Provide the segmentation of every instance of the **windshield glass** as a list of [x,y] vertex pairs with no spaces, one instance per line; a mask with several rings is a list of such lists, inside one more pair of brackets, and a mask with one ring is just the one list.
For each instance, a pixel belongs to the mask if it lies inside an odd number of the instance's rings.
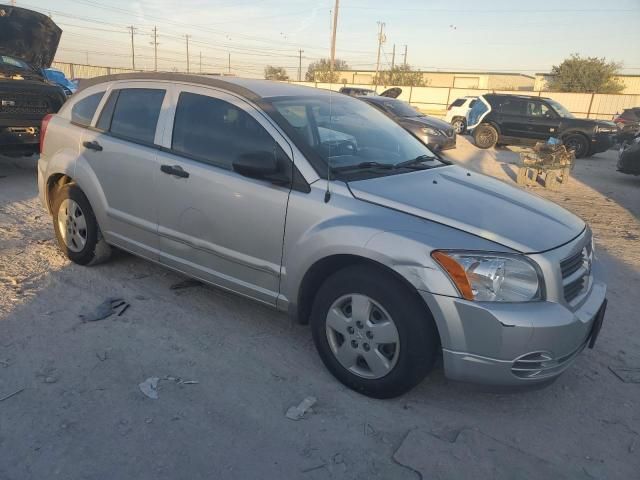
[[382,106],[385,110],[389,111],[395,115],[401,117],[415,117],[424,116],[424,114],[404,101],[392,99],[381,101],[374,102]]
[[548,99],[546,100],[561,117],[566,118],[575,118],[573,114],[569,112],[569,110],[561,104],[555,101],[555,100]]
[[330,97],[326,96],[313,96],[277,98],[270,101],[273,105],[295,131],[299,141],[305,143],[304,147],[310,148],[327,164],[334,170],[357,165],[362,169],[374,169],[381,166],[389,167],[421,157],[425,157],[425,165],[432,166],[443,165],[438,159],[426,160],[434,155],[427,147],[388,117],[363,101],[344,96],[337,95]]
[[11,67],[15,69],[24,70],[31,70],[31,67],[25,62],[21,60],[17,59],[13,57],[0,55],[0,67]]

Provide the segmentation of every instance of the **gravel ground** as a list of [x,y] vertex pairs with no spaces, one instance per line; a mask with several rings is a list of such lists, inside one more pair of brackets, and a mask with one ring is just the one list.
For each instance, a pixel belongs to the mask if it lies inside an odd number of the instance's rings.
[[[343,387],[328,374],[315,353],[308,327],[290,324],[285,316],[230,294],[202,286],[171,291],[170,286],[184,279],[175,273],[121,252],[109,263],[89,269],[70,264],[56,249],[50,218],[37,202],[34,159],[0,159],[0,480],[133,478],[140,479],[212,478],[313,479],[518,478],[636,478],[640,467],[640,383],[623,382],[609,368],[640,369],[640,342],[637,299],[640,282],[640,179],[615,172],[615,151],[578,161],[571,183],[558,192],[531,189],[574,211],[592,224],[599,252],[609,272],[609,311],[595,350],[585,351],[565,374],[547,388],[522,391],[501,391],[447,381],[439,369],[409,394],[391,401],[370,400]],[[459,138],[459,147],[445,155],[467,167],[514,183],[516,154],[508,149],[481,151]],[[122,297],[132,305],[122,315],[84,324],[79,317],[109,297]],[[298,422],[285,418],[286,410],[312,394],[319,402]],[[143,396],[137,385],[149,377],[160,377],[157,401]]]

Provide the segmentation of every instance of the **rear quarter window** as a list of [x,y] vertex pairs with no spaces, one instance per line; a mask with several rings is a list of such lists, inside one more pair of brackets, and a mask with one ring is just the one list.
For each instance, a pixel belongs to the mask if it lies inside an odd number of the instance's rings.
[[451,104],[449,108],[457,107],[461,106],[465,103],[465,99],[461,98],[458,98],[460,99],[457,99]]
[[72,106],[71,113],[71,121],[76,124],[83,126],[89,126],[97,108],[105,92],[101,92],[90,95],[78,101]]

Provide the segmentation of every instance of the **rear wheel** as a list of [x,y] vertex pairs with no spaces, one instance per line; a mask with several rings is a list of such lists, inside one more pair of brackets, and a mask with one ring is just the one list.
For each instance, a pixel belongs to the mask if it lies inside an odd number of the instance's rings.
[[98,226],[96,218],[87,198],[78,186],[72,183],[61,186],[55,193],[53,205],[54,228],[59,247],[69,259],[78,264],[83,265],[95,264],[106,260],[110,255],[110,248],[102,236]]
[[492,148],[497,144],[498,140],[498,133],[495,127],[491,125],[487,124],[482,124],[475,128],[473,132],[474,140],[477,147],[484,149]]
[[365,395],[377,398],[389,398],[403,394],[419,383],[432,368],[438,349],[439,339],[435,323],[427,309],[414,292],[410,291],[401,281],[377,268],[365,265],[345,268],[328,278],[318,291],[312,308],[311,325],[315,345],[325,365],[337,379],[350,388]]
[[571,134],[564,138],[563,142],[566,148],[575,152],[575,158],[581,158],[587,156],[589,151],[589,144],[588,139],[584,136],[580,134]]

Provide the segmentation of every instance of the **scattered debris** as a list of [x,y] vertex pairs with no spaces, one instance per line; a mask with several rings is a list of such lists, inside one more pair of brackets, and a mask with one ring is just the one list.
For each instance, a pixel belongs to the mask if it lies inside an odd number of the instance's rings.
[[52,376],[48,376],[44,378],[44,383],[52,384],[57,382],[57,378]]
[[152,399],[158,399],[158,395],[157,386],[160,379],[159,377],[149,377],[143,382],[139,384],[139,388],[143,394]]
[[640,383],[640,368],[619,368],[609,367],[609,370],[621,380],[625,383]]
[[323,464],[318,465],[305,469],[302,470],[302,473],[307,473],[324,468],[326,466],[323,462]]
[[100,353],[96,352],[96,357],[102,362],[107,360],[108,358],[108,353],[107,351],[103,351],[105,352],[101,355]]
[[0,397],[0,402],[1,402],[10,398],[16,395],[17,395],[23,391],[24,391],[24,388],[22,388],[18,390],[1,398]]
[[309,396],[302,401],[298,406],[293,406],[288,409],[286,413],[286,417],[292,420],[296,421],[302,419],[307,411],[310,411],[312,406],[318,401],[314,396]]
[[8,360],[0,360],[0,365],[4,366],[3,367],[3,368],[7,368],[7,367],[11,366],[12,362],[11,364]]
[[114,314],[120,316],[131,306],[126,301],[120,298],[109,298],[95,308],[94,312],[78,315],[85,322],[90,322],[102,320]]
[[186,279],[186,280],[172,284],[170,287],[171,290],[177,290],[195,287],[202,286],[202,282],[199,281],[194,279]]

